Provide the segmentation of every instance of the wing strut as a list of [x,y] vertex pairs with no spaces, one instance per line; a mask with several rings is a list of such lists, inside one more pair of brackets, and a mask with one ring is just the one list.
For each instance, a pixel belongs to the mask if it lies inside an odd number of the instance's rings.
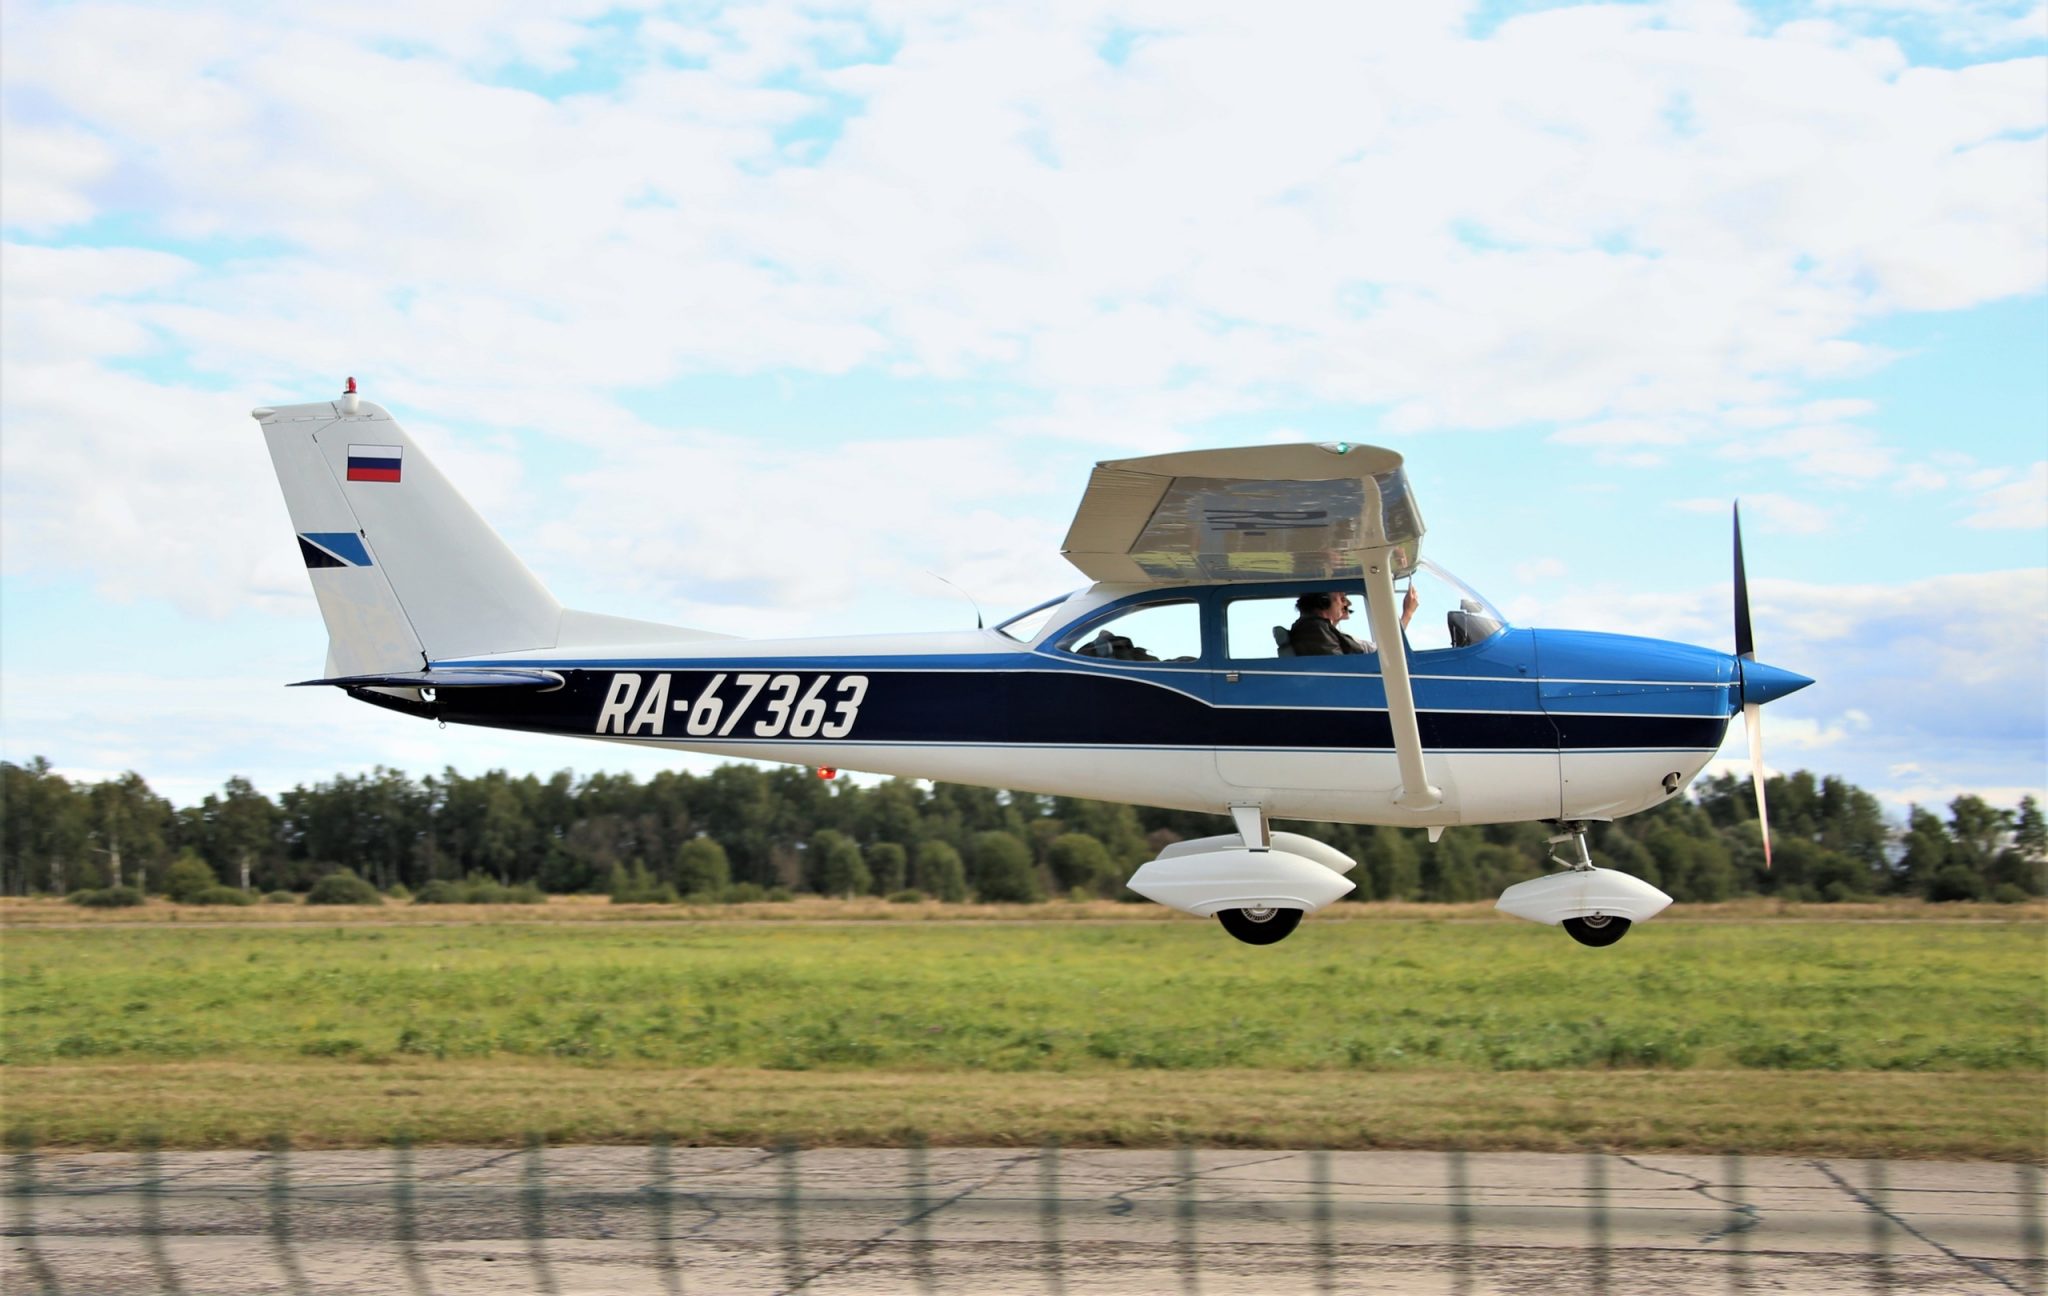
[[1391,550],[1375,550],[1365,555],[1368,611],[1379,652],[1382,677],[1403,789],[1394,803],[1410,810],[1428,810],[1442,803],[1441,791],[1427,781],[1417,718],[1393,582]]

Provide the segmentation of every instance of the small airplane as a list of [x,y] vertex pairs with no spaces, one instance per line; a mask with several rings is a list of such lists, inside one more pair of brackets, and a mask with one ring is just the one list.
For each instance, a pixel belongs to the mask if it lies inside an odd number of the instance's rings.
[[[1734,714],[1744,715],[1764,821],[1759,707],[1812,681],[1755,659],[1738,517],[1735,524],[1735,653],[1624,635],[1511,627],[1486,600],[1419,552],[1425,527],[1397,452],[1353,443],[1271,445],[1165,454],[1096,463],[1062,551],[1091,583],[986,628],[958,632],[757,640],[563,608],[380,407],[360,397],[352,377],[338,400],[256,409],[330,638],[322,684],[368,703],[435,720],[816,766],[824,777],[842,769],[1227,814],[1234,832],[1171,844],[1128,881],[1139,895],[1222,924],[1239,941],[1268,945],[1353,888],[1348,855],[1272,824],[1287,819],[1425,828],[1434,842],[1449,825],[1536,821],[1552,825],[1561,871],[1507,888],[1497,907],[1604,947],[1672,902],[1650,883],[1592,864],[1585,827],[1648,809],[1679,794],[1716,752]],[[1297,599],[1334,593],[1363,598],[1373,642],[1333,655],[1295,655]],[[1432,582],[1445,621],[1408,630],[1397,611],[1397,580]]]

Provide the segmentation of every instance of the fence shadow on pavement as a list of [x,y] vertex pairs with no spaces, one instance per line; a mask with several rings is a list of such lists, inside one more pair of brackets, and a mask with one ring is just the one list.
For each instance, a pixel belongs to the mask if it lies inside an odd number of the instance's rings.
[[478,1291],[707,1293],[942,1292],[1480,1292],[1542,1288],[1594,1292],[2044,1291],[2043,1172],[2036,1166],[1588,1153],[1574,1155],[1172,1149],[932,1148],[915,1139],[902,1149],[629,1147],[547,1147],[537,1135],[517,1149],[417,1148],[401,1136],[372,1151],[296,1151],[282,1135],[261,1151],[166,1152],[146,1137],[137,1152],[88,1154],[37,1147],[29,1131],[12,1132],[6,1174],[4,1289],[15,1294],[393,1291],[444,1296]]

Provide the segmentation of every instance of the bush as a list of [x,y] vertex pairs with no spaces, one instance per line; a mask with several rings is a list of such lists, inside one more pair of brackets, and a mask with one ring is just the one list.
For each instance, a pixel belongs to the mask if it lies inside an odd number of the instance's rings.
[[921,891],[914,889],[907,889],[893,892],[887,896],[888,903],[897,904],[916,904],[924,902],[926,898]]
[[674,903],[679,899],[672,884],[657,881],[643,863],[636,861],[630,870],[618,865],[613,867],[607,889],[613,904],[644,903]]
[[2015,884],[2009,882],[1999,884],[1994,890],[1991,898],[1999,904],[2015,904],[2024,903],[2032,898],[2025,889]]
[[390,899],[402,902],[412,900],[412,892],[402,883],[394,883],[386,890],[385,895]]
[[323,876],[314,885],[304,901],[309,905],[382,905],[383,898],[372,885],[349,870],[345,869]]
[[1113,894],[1123,881],[1123,870],[1116,865],[1104,845],[1094,836],[1078,833],[1066,833],[1055,838],[1046,852],[1046,861],[1058,886],[1065,891],[1101,895]]
[[95,890],[90,889],[71,892],[66,898],[69,902],[86,907],[104,908],[136,907],[145,904],[145,897],[139,889],[124,885]]
[[676,889],[682,894],[696,896],[715,896],[730,884],[731,878],[728,855],[722,845],[712,838],[699,836],[686,841],[677,849],[674,869]]
[[196,853],[188,849],[180,854],[165,870],[163,877],[163,890],[167,897],[176,903],[195,903],[195,897],[204,891],[217,885],[218,880],[212,868]]
[[930,841],[920,845],[916,853],[912,881],[914,886],[941,901],[959,902],[966,900],[966,887],[963,864],[957,851],[946,842]]
[[803,864],[804,884],[811,889],[826,896],[854,896],[870,891],[872,877],[858,845],[844,834],[832,829],[822,829],[812,836],[805,852]]
[[760,885],[750,882],[740,882],[724,888],[718,897],[719,901],[726,904],[736,904],[758,902],[766,899],[766,892]]
[[262,898],[262,903],[270,905],[292,905],[299,903],[299,895],[287,890],[277,890],[266,893]]
[[970,882],[982,901],[1035,903],[1043,900],[1044,896],[1027,846],[1013,834],[1001,831],[986,831],[976,835],[971,843]]
[[233,887],[218,884],[204,889],[188,898],[185,902],[190,904],[206,906],[247,906],[255,903],[255,896]]
[[536,883],[526,882],[507,887],[481,874],[473,873],[463,880],[435,879],[424,884],[411,900],[415,904],[544,904],[547,897]]
[[904,889],[908,878],[908,854],[903,846],[893,841],[871,843],[866,849],[866,862],[872,879],[871,884],[876,894],[890,896]]
[[1941,868],[1932,879],[1928,894],[1929,900],[1937,902],[1973,901],[1984,897],[1984,880],[1976,870],[1959,863]]

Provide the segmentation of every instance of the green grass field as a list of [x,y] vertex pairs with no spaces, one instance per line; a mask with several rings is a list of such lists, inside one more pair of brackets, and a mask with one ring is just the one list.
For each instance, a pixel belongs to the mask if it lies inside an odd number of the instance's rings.
[[2048,935],[2038,923],[1656,923],[1608,950],[1584,950],[1553,931],[1513,922],[1406,920],[1314,924],[1268,950],[1232,943],[1211,923],[557,924],[11,928],[4,943],[5,1121],[45,1142],[115,1148],[151,1134],[175,1146],[255,1144],[280,1127],[307,1144],[372,1144],[397,1133],[446,1142],[505,1142],[537,1129],[557,1138],[632,1139],[666,1130],[695,1141],[888,1142],[919,1132],[946,1142],[1231,1143],[1505,1147],[1608,1146],[2022,1157],[2042,1156]]

